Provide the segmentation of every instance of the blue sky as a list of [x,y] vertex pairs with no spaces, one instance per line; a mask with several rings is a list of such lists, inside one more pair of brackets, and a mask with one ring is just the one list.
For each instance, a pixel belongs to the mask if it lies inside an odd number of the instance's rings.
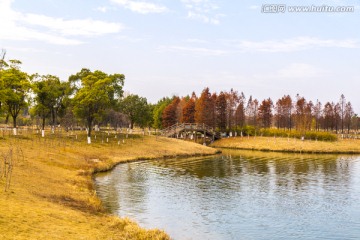
[[355,6],[355,11],[351,13],[281,13],[277,14],[261,13],[262,6],[268,1],[248,0],[239,1],[199,0],[17,0],[0,0],[0,48],[6,49],[8,58],[22,60],[23,70],[32,73],[57,75],[64,80],[84,67],[94,70],[98,69],[110,73],[122,73],[126,75],[125,90],[147,97],[149,101],[155,102],[161,97],[175,94],[183,96],[195,90],[198,95],[204,87],[210,87],[211,91],[217,91],[233,89],[244,92],[246,97],[252,95],[260,100],[269,97],[275,100],[286,94],[294,96],[298,93],[313,101],[337,101],[342,93],[353,103],[356,112],[360,113],[360,99],[358,95],[360,88],[360,2],[336,0],[329,1],[315,0],[275,0],[270,3],[306,6],[310,5]]

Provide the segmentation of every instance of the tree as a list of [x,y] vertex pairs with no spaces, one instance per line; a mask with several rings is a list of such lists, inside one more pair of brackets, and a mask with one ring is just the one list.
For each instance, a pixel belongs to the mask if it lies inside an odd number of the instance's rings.
[[227,102],[227,125],[230,130],[231,130],[233,125],[235,122],[235,116],[236,106],[238,105],[240,97],[239,96],[238,92],[231,89],[229,93],[225,93]]
[[195,108],[195,121],[196,123],[205,124],[209,126],[214,126],[215,124],[215,119],[214,98],[216,98],[216,95],[211,95],[209,88],[205,88],[202,92],[202,93],[199,99],[197,100]]
[[235,114],[235,122],[236,126],[238,126],[242,128],[245,124],[246,117],[245,114],[245,107],[244,105],[245,101],[245,97],[243,93],[242,92],[239,98],[239,103],[236,109]]
[[158,103],[154,106],[153,111],[153,127],[156,129],[162,129],[163,127],[162,122],[163,112],[166,107],[172,102],[172,99],[165,97],[158,101]]
[[356,131],[356,135],[358,131],[359,130],[359,126],[360,120],[358,115],[356,114],[354,114],[351,120],[351,128]]
[[138,125],[142,128],[146,127],[149,124],[151,116],[149,107],[146,98],[141,97],[137,95],[136,95],[131,94],[126,97],[120,101],[119,108],[121,112],[128,116],[128,117],[130,121],[130,128],[133,129],[135,123],[136,124]]
[[259,107],[258,112],[258,117],[260,122],[264,128],[270,128],[273,114],[272,116],[272,111],[273,103],[271,99],[269,98],[264,100],[263,100]]
[[257,126],[257,122],[258,104],[258,100],[256,99],[253,100],[252,96],[250,96],[248,101],[246,109],[248,120],[248,124],[256,127]]
[[221,93],[217,96],[216,103],[216,116],[217,122],[216,120],[217,126],[221,132],[222,132],[226,131],[227,119],[227,109],[228,107],[227,102],[227,98],[225,93],[223,92],[219,92]]
[[210,114],[208,118],[208,123],[206,124],[214,129],[216,128],[217,121],[216,108],[216,103],[217,97],[218,97],[216,93],[214,93],[211,95],[210,102]]
[[276,120],[276,124],[277,128],[282,128],[286,129],[287,128],[291,130],[292,126],[292,100],[290,96],[288,95],[284,95],[282,98],[277,101],[275,106],[276,114],[275,113]]
[[319,131],[320,129],[320,124],[321,114],[321,110],[322,106],[320,101],[318,100],[317,100],[315,105],[314,105],[313,109],[315,120],[315,127],[316,131]]
[[10,114],[13,120],[13,126],[15,130],[17,126],[17,118],[21,110],[28,106],[27,100],[30,87],[30,83],[28,74],[20,70],[19,66],[21,62],[17,60],[10,60],[10,66],[6,68],[1,70],[0,75],[0,96],[1,102],[4,106],[5,111]]
[[295,114],[296,128],[301,131],[310,130],[311,126],[312,118],[312,112],[313,104],[311,101],[309,102],[306,101],[304,97],[300,97],[298,93],[297,98],[297,100],[295,106]]
[[346,104],[346,100],[344,94],[341,94],[341,96],[339,102],[339,113],[341,121],[341,132],[344,133],[344,122],[345,118]]
[[98,70],[92,72],[88,69],[83,69],[74,75],[70,76],[69,81],[75,85],[78,86],[75,91],[75,95],[73,99],[73,109],[75,116],[84,120],[88,131],[88,143],[90,143],[92,127],[94,120],[100,120],[105,111],[110,108],[116,106],[118,99],[122,96],[123,92],[122,88],[124,84],[125,75],[121,74],[110,74],[110,75]]
[[333,104],[332,104],[329,102],[327,102],[324,106],[323,112],[324,114],[324,130],[325,128],[328,132],[330,128],[332,131],[334,127],[334,117]]
[[177,107],[180,101],[180,98],[178,97],[174,97],[174,98],[170,104],[164,109],[162,116],[162,124],[164,128],[170,127],[178,122],[177,113]]
[[347,128],[348,135],[350,132],[351,126],[353,115],[354,117],[354,112],[352,106],[352,105],[349,101],[347,104],[346,102],[345,108],[344,121],[345,125]]
[[47,117],[51,116],[51,122],[53,126],[56,124],[56,116],[61,106],[63,106],[62,103],[63,98],[67,95],[67,83],[63,82],[60,82],[59,78],[55,76],[49,75],[43,76],[34,76],[33,90],[35,94],[35,100],[36,104],[34,108],[35,113],[41,117],[42,121],[42,130],[44,130],[45,125],[45,121]]
[[193,92],[191,97],[186,104],[183,109],[182,122],[185,123],[195,123],[195,109],[196,97],[195,92]]
[[177,106],[176,112],[177,122],[183,122],[183,110],[190,98],[189,96],[185,96],[185,97],[180,98],[180,100]]
[[341,107],[339,103],[335,104],[333,102],[333,112],[334,124],[336,132],[337,135],[339,128],[339,124],[341,120]]

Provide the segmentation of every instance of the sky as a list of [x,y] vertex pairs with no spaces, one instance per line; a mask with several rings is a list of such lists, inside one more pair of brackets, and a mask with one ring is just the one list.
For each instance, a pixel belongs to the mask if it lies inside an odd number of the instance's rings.
[[[351,102],[356,112],[360,114],[360,2],[356,0],[274,0],[270,3],[286,5],[285,11],[280,13],[269,13],[269,2],[265,0],[100,0],[0,0],[0,49],[6,49],[8,59],[17,59],[22,61],[22,70],[29,73],[50,74],[55,75],[66,81],[70,75],[78,72],[83,68],[103,71],[110,74],[115,73],[125,74],[125,91],[143,96],[153,103],[165,96],[179,95],[184,96],[194,91],[198,94],[207,86],[213,92],[228,91],[232,88],[245,94],[247,98],[251,95],[260,100],[270,97],[275,101],[285,94],[290,94],[293,98],[297,93],[311,101],[338,101],[342,93]],[[292,6],[350,6],[354,7],[354,12],[291,12],[287,9]]]

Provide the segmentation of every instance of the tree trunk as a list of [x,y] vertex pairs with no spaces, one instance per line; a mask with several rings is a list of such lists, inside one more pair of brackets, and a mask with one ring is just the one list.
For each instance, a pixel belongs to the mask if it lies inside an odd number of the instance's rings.
[[8,124],[10,115],[8,114],[7,113],[5,120],[5,124],[7,125]]
[[132,120],[130,123],[130,129],[133,129],[134,125],[134,122]]
[[13,120],[13,128],[16,128],[17,124],[17,120],[16,122],[17,116],[12,116]]
[[47,118],[43,117],[42,120],[42,130],[44,130],[45,126],[45,119]]
[[90,119],[88,119],[87,127],[88,127],[87,137],[91,137],[92,125],[92,120]]
[[53,128],[55,125],[55,112],[54,108],[51,109],[52,123]]

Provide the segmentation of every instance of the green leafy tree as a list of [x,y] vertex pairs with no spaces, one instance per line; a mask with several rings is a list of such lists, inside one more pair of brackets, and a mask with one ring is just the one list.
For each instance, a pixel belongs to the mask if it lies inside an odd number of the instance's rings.
[[130,128],[133,129],[135,123],[136,124],[142,128],[148,126],[151,120],[150,108],[147,102],[147,98],[141,97],[137,95],[130,94],[130,95],[120,101],[120,111],[126,115],[127,115],[130,121]]
[[0,72],[0,94],[1,104],[5,111],[12,117],[13,121],[13,127],[16,128],[17,126],[17,118],[21,110],[22,110],[28,106],[28,101],[27,103],[30,87],[29,75],[21,71],[19,66],[21,62],[17,60],[10,60],[10,66],[3,68]]
[[33,84],[33,90],[35,94],[35,100],[36,106],[35,104],[34,110],[37,115],[41,117],[42,121],[42,128],[44,131],[46,117],[47,118],[51,116],[52,125],[55,125],[56,121],[56,116],[59,110],[63,105],[62,101],[66,94],[68,90],[67,83],[60,81],[58,77],[50,75],[43,76],[35,76],[35,80]]
[[162,120],[164,110],[172,101],[173,100],[167,97],[163,97],[153,108],[153,127],[156,129],[162,129],[163,127],[162,123],[163,119]]
[[76,86],[72,105],[75,116],[85,121],[86,126],[88,130],[88,138],[90,138],[93,124],[95,120],[99,121],[107,109],[114,107],[118,103],[118,99],[122,96],[125,76],[122,74],[107,74],[99,70],[92,72],[88,69],[83,69],[74,75],[70,76],[69,81],[75,86]]

